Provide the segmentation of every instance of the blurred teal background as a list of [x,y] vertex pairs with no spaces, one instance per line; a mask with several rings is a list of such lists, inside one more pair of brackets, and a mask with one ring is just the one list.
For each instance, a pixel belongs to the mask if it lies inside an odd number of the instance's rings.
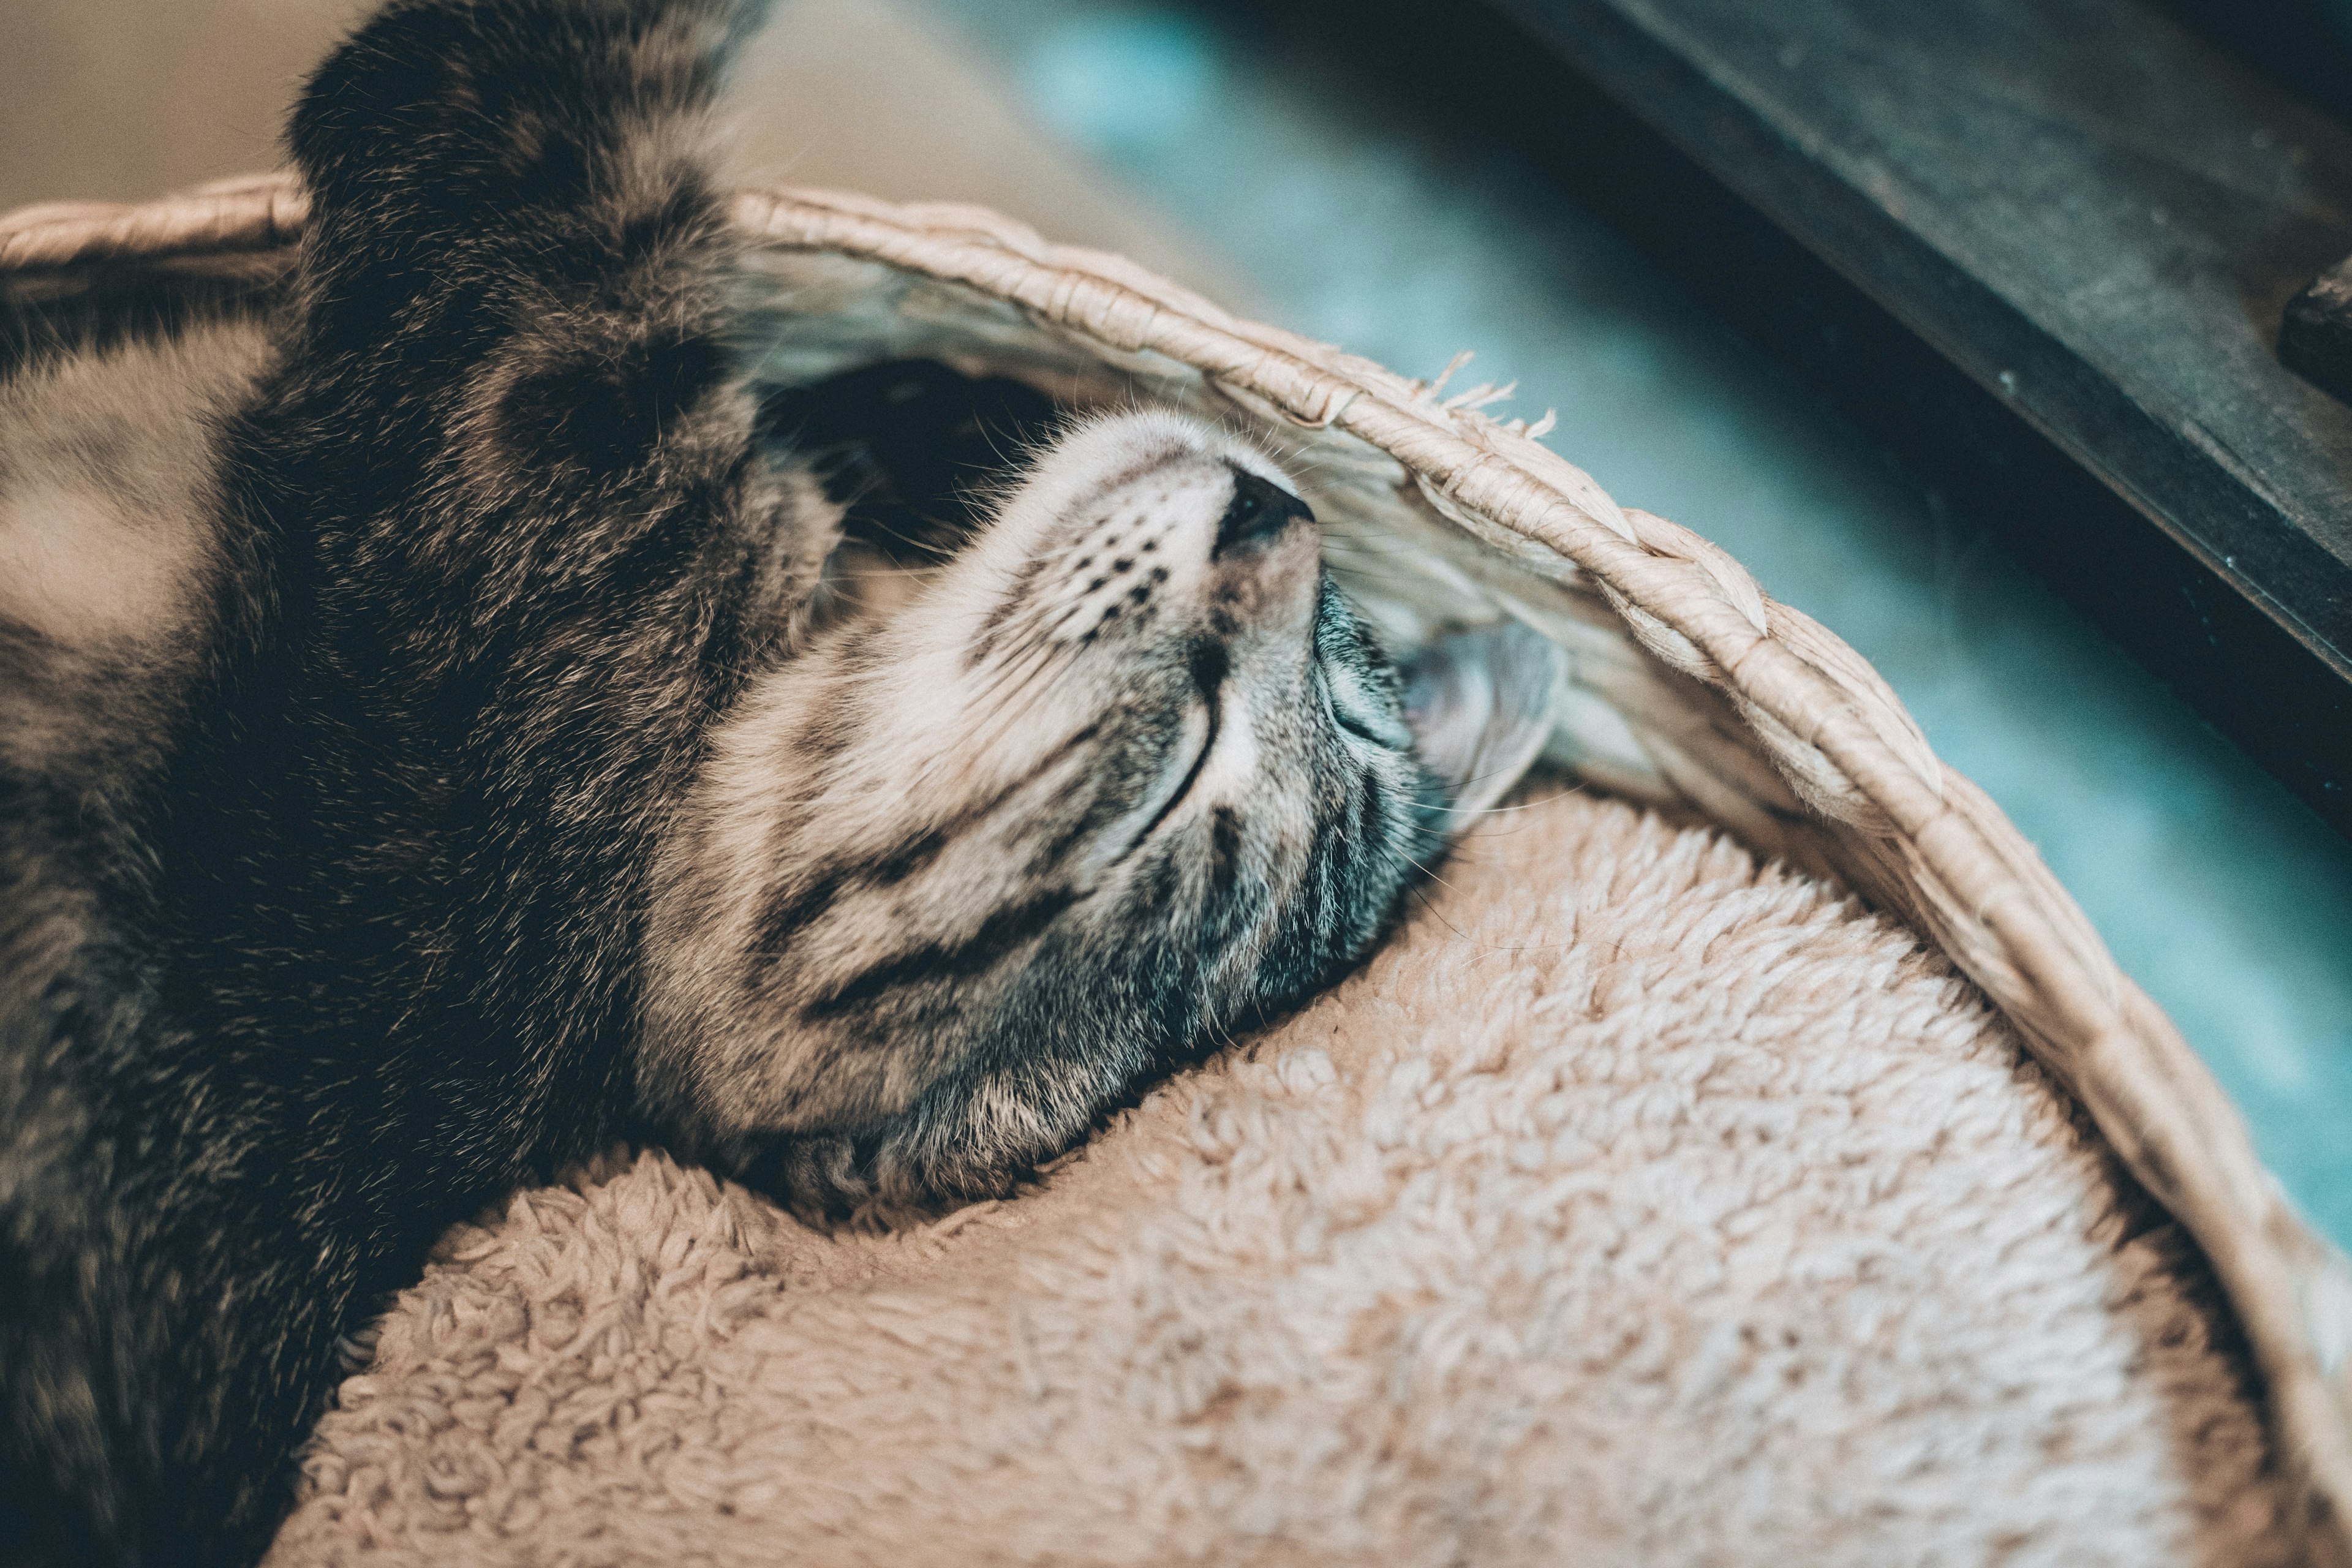
[[927,5],[998,65],[1034,114],[1177,222],[1258,296],[1250,306],[1282,324],[1425,376],[1466,347],[1479,354],[1472,379],[1519,382],[1516,412],[1559,411],[1552,445],[1623,500],[1675,519],[1728,547],[1772,594],[1823,621],[1878,666],[1943,755],[1992,794],[2086,908],[2124,966],[2164,1006],[2247,1112],[2260,1152],[2305,1209],[2340,1243],[2352,1247],[2352,848],[1931,493],[1924,492],[1802,384],[1724,328],[1613,233],[1567,203],[1507,148],[1448,132],[1444,105],[1381,103],[1314,58],[1188,9],[1075,0],[928,0]]

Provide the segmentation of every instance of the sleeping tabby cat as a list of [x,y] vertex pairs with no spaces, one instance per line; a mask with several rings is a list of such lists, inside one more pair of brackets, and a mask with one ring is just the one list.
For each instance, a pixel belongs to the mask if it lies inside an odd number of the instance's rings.
[[308,84],[290,136],[313,205],[296,273],[272,303],[60,354],[23,353],[0,383],[0,1555],[17,1561],[216,1562],[254,1556],[288,1496],[288,1456],[332,1382],[338,1338],[413,1275],[434,1235],[485,1200],[623,1136],[659,1137],[822,1213],[999,1193],[1152,1072],[1297,999],[1363,952],[1455,813],[1494,797],[1532,754],[1552,673],[1548,644],[1497,635],[1447,644],[1415,689],[1416,748],[1402,687],[1323,574],[1307,509],[1253,445],[1173,414],[1131,414],[1065,426],[991,502],[950,490],[927,433],[857,378],[761,406],[731,353],[743,283],[697,150],[699,114],[754,7],[731,0],[398,0],[365,26]]

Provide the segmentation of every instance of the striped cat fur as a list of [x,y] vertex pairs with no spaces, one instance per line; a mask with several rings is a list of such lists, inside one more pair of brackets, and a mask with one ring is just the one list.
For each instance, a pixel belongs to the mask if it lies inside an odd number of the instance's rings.
[[758,7],[728,0],[398,0],[366,23],[308,83],[289,132],[312,208],[296,273],[271,306],[16,357],[0,384],[0,1557],[20,1562],[217,1563],[254,1557],[288,1498],[288,1460],[337,1372],[337,1342],[413,1276],[435,1235],[500,1192],[626,1137],[659,1142],[762,1184],[814,1215],[868,1212],[1001,1192],[1160,1068],[1285,1008],[1361,956],[1458,818],[1497,795],[1534,754],[1555,668],[1540,638],[1472,634],[1413,671],[1393,671],[1323,574],[1313,524],[1277,466],[1249,443],[1177,416],[1136,411],[1060,427],[952,539],[910,566],[869,547],[740,372],[745,290],[701,157],[702,113]]

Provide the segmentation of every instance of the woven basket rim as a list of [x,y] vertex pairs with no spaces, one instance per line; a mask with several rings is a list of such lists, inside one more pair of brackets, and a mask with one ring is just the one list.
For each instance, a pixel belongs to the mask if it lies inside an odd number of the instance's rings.
[[[2276,1452],[2298,1494],[2314,1557],[2352,1565],[2352,1268],[2301,1219],[2256,1157],[2237,1109],[2158,1008],[2122,974],[2084,917],[2012,824],[1969,782],[1937,759],[1893,693],[1835,637],[1766,596],[1730,555],[1685,529],[1618,505],[1590,478],[1528,437],[1368,361],[1230,313],[1118,256],[1045,241],[1024,225],[973,205],[896,204],[853,194],[787,188],[740,192],[728,209],[736,231],[753,247],[846,256],[964,286],[1113,348],[1161,354],[1306,427],[1343,430],[1389,455],[1456,506],[1548,549],[1596,583],[1644,648],[1726,693],[1758,741],[1865,869],[1864,881],[1918,925],[2015,1025],[2031,1050],[2075,1093],[2129,1169],[2203,1247],[2244,1329],[2267,1387]],[[141,205],[51,204],[0,216],[0,275],[64,281],[122,268],[213,266],[284,253],[299,243],[309,202],[293,175],[265,174]]]

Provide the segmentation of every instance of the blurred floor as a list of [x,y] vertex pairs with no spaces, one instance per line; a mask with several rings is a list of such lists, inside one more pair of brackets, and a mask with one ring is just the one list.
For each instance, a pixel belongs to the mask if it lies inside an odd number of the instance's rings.
[[[891,0],[783,0],[741,67],[733,100],[741,106],[729,136],[733,178],[862,190],[896,199],[955,199],[1012,212],[1055,237],[1080,237],[1227,299],[1245,289],[1205,251],[1160,221],[1087,158],[1035,125],[999,78],[974,64],[961,41],[923,14]],[[0,55],[0,212],[50,199],[131,201],[281,163],[276,137],[302,77],[368,6],[363,0],[0,0],[7,44]]]
[[363,6],[359,0],[0,0],[0,211],[47,199],[130,200],[277,163],[275,142],[294,85]]
[[[742,171],[902,197],[970,199],[1015,213],[1053,237],[1117,248],[1244,309],[1422,375],[1475,348],[1478,379],[1519,380],[1521,411],[1559,410],[1553,445],[1626,501],[1672,516],[1727,545],[1775,594],[1828,623],[1886,674],[1947,759],[1981,783],[2036,841],[2134,975],[2165,1005],[2246,1110],[2263,1156],[2323,1227],[2352,1245],[2352,849],[1930,495],[1924,495],[1805,389],[1716,323],[1611,233],[1560,200],[1507,149],[1450,135],[1441,105],[1371,102],[1300,54],[1173,7],[1101,0],[801,0],[787,4],[745,78]],[[129,199],[273,162],[271,136],[293,83],[354,10],[346,0],[0,0],[12,47],[0,52],[0,208],[57,196]]]

